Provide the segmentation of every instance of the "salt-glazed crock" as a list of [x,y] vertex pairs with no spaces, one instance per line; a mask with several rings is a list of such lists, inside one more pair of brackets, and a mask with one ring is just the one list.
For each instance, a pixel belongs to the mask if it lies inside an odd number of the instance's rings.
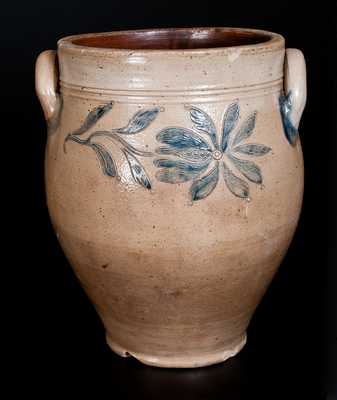
[[162,367],[199,367],[221,362],[237,354],[246,342],[246,330],[250,320],[286,252],[295,231],[301,208],[303,188],[303,159],[297,130],[306,99],[306,75],[304,58],[299,50],[285,49],[283,36],[270,32],[247,29],[219,28],[193,28],[128,31],[72,36],[59,40],[57,51],[45,51],[38,58],[36,66],[36,88],[48,125],[45,171],[48,208],[57,237],[81,284],[94,305],[105,326],[107,342],[111,349],[122,356],[132,356],[146,364]]

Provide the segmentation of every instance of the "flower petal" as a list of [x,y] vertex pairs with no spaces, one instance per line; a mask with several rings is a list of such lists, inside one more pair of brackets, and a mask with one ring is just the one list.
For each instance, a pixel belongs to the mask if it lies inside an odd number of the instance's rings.
[[211,160],[212,158],[212,152],[209,150],[204,150],[196,148],[188,148],[184,150],[180,150],[178,151],[173,148],[169,147],[160,147],[156,149],[156,153],[159,154],[170,155],[174,155],[185,160],[193,162],[206,162]]
[[157,172],[156,176],[159,181],[167,183],[180,183],[188,181],[196,177],[207,169],[209,163],[200,164],[196,163],[192,164],[177,160],[163,159],[157,159],[153,162],[156,167],[163,168]]
[[252,112],[254,113],[250,114],[242,124],[235,137],[233,141],[232,146],[235,146],[244,140],[251,136],[255,127],[256,119],[257,112]]
[[254,163],[250,161],[244,160],[237,158],[231,154],[228,154],[228,156],[231,161],[238,170],[248,179],[252,182],[256,183],[257,184],[261,184],[262,182],[262,176],[260,168]]
[[271,149],[270,147],[260,144],[244,144],[246,145],[242,145],[236,146],[233,150],[233,151],[239,153],[252,156],[262,156],[268,153]]
[[183,183],[193,179],[199,174],[195,173],[188,173],[185,171],[183,171],[178,168],[174,168],[170,169],[162,169],[156,172],[155,176],[160,182],[174,184]]
[[239,111],[240,113],[239,104],[237,103],[232,103],[227,109],[224,116],[223,123],[222,136],[221,147],[222,151],[225,151],[227,147],[228,143],[228,138],[230,133],[234,128],[236,125],[237,121],[239,117]]
[[192,121],[198,130],[202,131],[208,134],[211,139],[213,144],[215,148],[217,148],[216,135],[216,129],[213,121],[209,115],[205,112],[198,108],[194,106],[190,107],[190,116]]
[[227,186],[230,191],[236,196],[242,198],[248,199],[249,197],[249,187],[247,183],[235,175],[227,166],[223,161],[224,173],[224,179]]
[[218,162],[215,167],[206,175],[194,182],[191,187],[190,190],[191,197],[193,201],[195,201],[203,199],[210,195],[215,188],[217,184],[219,176],[219,167]]
[[184,171],[191,172],[198,172],[198,173],[202,171],[207,167],[209,163],[188,163],[183,161],[177,160],[166,159],[162,158],[164,159],[156,159],[152,162],[156,167],[163,168],[178,168]]
[[157,134],[156,139],[160,142],[168,145],[179,151],[180,150],[184,150],[190,148],[197,148],[203,150],[211,150],[211,149],[207,142],[202,138],[196,134],[192,131],[188,129],[177,127],[170,127],[164,129]]

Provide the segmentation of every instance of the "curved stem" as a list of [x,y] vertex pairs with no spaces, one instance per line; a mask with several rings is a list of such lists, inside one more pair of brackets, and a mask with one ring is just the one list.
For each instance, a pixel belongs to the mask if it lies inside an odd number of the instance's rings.
[[115,133],[113,133],[105,131],[95,131],[88,139],[90,142],[92,138],[97,137],[105,137],[112,140],[112,141],[116,141],[120,143],[121,144],[132,153],[136,154],[137,155],[145,157],[149,157],[153,155],[153,153],[139,150],[134,147],[127,142],[118,135]]
[[78,135],[72,134],[71,133],[67,135],[64,141],[63,146],[64,153],[66,153],[66,142],[70,140],[83,145],[89,145],[90,147],[90,138],[86,139],[82,139],[77,136]]
[[66,142],[70,140],[80,144],[87,145],[89,145],[90,141],[89,139],[82,139],[75,135],[71,134],[66,137],[65,142]]
[[77,135],[73,134],[68,134],[65,139],[64,144],[64,153],[65,151],[65,143],[70,140],[80,144],[85,145],[91,146],[91,142],[93,138],[98,137],[104,137],[109,139],[115,142],[119,142],[125,148],[132,153],[141,156],[145,157],[149,157],[154,154],[151,152],[142,151],[137,149],[127,142],[114,132],[106,131],[96,131],[90,135],[87,139],[80,139]]

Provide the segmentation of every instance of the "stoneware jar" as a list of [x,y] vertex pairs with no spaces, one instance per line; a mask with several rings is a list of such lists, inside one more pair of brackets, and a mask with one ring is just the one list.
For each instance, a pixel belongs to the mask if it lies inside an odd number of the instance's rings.
[[127,31],[72,36],[59,40],[57,51],[45,51],[38,57],[36,65],[36,88],[48,125],[45,170],[48,209],[57,237],[81,284],[94,305],[105,327],[107,342],[111,349],[122,356],[132,356],[146,364],[162,367],[199,367],[221,362],[237,354],[246,342],[246,330],[253,313],[263,296],[290,244],[299,218],[303,189],[303,159],[297,130],[306,99],[306,75],[304,58],[299,50],[285,48],[283,36],[270,32],[247,29],[219,28],[194,28]]

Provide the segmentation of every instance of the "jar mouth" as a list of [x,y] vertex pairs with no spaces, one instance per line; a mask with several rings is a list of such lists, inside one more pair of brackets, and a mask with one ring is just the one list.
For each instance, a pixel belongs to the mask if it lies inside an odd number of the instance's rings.
[[192,29],[194,28],[181,29],[174,28],[170,29],[139,30],[129,31],[120,31],[111,33],[88,36],[73,39],[72,43],[76,45],[88,47],[111,49],[146,50],[168,50],[207,49],[223,47],[234,47],[260,44],[271,40],[271,35],[264,32],[260,32],[242,29],[210,28]]
[[157,51],[183,51],[191,50],[202,51],[214,49],[221,49],[243,47],[263,47],[268,44],[283,39],[280,35],[270,32],[260,30],[237,28],[211,27],[207,28],[183,28],[151,29],[120,31],[101,33],[96,33],[72,36],[59,40],[59,46],[71,48],[80,48],[90,50],[102,50],[150,51],[156,52]]

